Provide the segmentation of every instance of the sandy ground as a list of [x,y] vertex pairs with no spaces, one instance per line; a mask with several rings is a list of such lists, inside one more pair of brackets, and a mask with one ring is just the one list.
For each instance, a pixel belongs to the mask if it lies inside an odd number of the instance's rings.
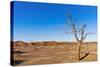
[[38,65],[43,64],[48,64],[63,63],[67,63],[76,62],[80,62],[87,61],[85,62],[90,61],[96,61],[97,59],[97,53],[96,46],[97,48],[96,42],[94,42],[84,43],[81,48],[81,54],[80,52],[81,57],[85,55],[85,53],[89,52],[89,55],[80,61],[77,60],[78,56],[77,53],[78,55],[77,50],[77,44],[75,43],[59,42],[39,42],[33,43],[35,42],[31,43],[19,42],[14,42],[13,45],[14,45],[13,48],[13,58],[12,56],[14,64],[15,65],[33,65],[40,64]]

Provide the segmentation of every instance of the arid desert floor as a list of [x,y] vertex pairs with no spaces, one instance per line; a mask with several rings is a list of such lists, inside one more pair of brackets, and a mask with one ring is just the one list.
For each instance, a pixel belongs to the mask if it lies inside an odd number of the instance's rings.
[[90,61],[96,61],[97,59],[97,42],[86,42],[82,45],[81,50],[81,54],[80,52],[81,57],[85,55],[88,51],[89,55],[80,61],[77,60],[78,53],[77,52],[77,43],[73,42],[59,42],[53,41],[37,42],[26,42],[20,41],[16,41],[11,45],[13,45],[11,49],[12,49],[13,53],[12,51],[12,60],[13,58],[12,62],[14,62],[13,65],[33,65],[40,64],[38,65],[43,64],[50,64],[63,63],[67,63],[78,62],[87,61],[85,62]]

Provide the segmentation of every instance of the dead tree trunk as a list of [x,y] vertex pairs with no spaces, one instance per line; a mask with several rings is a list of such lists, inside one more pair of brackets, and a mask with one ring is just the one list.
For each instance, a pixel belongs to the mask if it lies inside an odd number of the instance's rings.
[[82,46],[81,42],[77,42],[77,50],[78,56],[78,60],[80,60],[80,56],[81,44]]
[[80,42],[78,42],[77,45],[77,50],[78,56],[78,60],[80,60]]

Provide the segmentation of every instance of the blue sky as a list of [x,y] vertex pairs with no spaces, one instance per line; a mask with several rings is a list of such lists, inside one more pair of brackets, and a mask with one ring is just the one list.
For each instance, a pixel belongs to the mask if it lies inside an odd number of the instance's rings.
[[[41,3],[27,2],[15,1],[14,4],[13,16],[14,18],[13,17],[14,23],[13,21],[14,29],[13,28],[14,35],[13,33],[14,37],[15,42],[16,41],[20,40],[25,41],[75,41],[75,40],[72,34],[66,34],[64,33],[65,29],[63,31],[64,23],[66,22],[67,18],[67,12],[71,11],[70,12],[72,13],[73,19],[75,24],[87,24],[87,30],[85,31],[90,32],[98,32],[96,31],[97,25],[97,18],[96,9],[98,9],[94,6],[85,6],[75,5],[59,4],[55,4]],[[95,34],[93,35],[89,35],[87,38],[88,41],[96,41],[97,35]],[[69,28],[67,29],[65,30],[69,32],[70,30],[68,25],[65,26]],[[60,29],[61,28],[63,29]]]

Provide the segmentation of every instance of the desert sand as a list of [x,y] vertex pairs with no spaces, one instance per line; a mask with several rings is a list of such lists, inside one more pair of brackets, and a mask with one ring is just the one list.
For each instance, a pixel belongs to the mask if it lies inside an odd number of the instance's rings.
[[12,53],[12,58],[11,63],[12,61],[13,65],[35,65],[39,64],[37,65],[44,64],[50,64],[65,63],[80,62],[87,61],[85,62],[90,61],[96,61],[97,59],[97,42],[86,42],[82,45],[81,50],[81,54],[80,52],[81,57],[85,55],[86,52],[89,52],[89,55],[80,61],[77,60],[77,55],[78,57],[77,50],[77,43],[75,42],[59,42],[53,41],[37,42],[28,42],[18,41],[14,41],[16,42],[12,42],[12,48],[11,48],[12,50],[11,55]]

